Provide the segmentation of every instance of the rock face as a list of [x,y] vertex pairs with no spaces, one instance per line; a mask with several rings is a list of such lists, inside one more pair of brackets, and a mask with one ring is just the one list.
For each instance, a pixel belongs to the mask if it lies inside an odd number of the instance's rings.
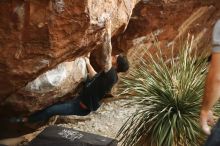
[[0,58],[0,103],[2,104],[18,91],[24,87],[28,83],[44,72],[55,67],[56,65],[65,61],[70,61],[91,51],[98,48],[102,43],[104,29],[103,26],[105,21],[109,16],[112,21],[112,32],[114,36],[120,33],[126,28],[134,7],[138,0],[55,0],[0,0],[0,7]]
[[4,107],[9,112],[4,112],[6,117],[8,113],[12,116],[11,112],[15,115],[18,114],[18,116],[25,115],[35,112],[56,102],[65,100],[69,98],[73,98],[77,93],[78,85],[84,81],[87,77],[87,71],[86,64],[84,58],[80,57],[75,60],[76,61],[66,62],[60,63],[57,67],[37,77],[34,81],[30,82],[24,87],[20,89],[15,93],[8,97],[3,103]]
[[[138,3],[133,11],[129,24],[125,32],[117,38],[113,39],[114,47],[118,50],[122,48],[126,52],[129,50],[134,51],[138,49],[144,47],[150,49],[147,51],[155,52],[155,48],[152,42],[156,39],[160,47],[166,52],[167,49],[172,48],[170,47],[176,40],[176,49],[178,49],[179,43],[183,43],[183,41],[187,36],[189,34],[194,35],[197,46],[199,49],[203,49],[210,48],[211,36],[212,28],[216,21],[216,20],[220,18],[220,4],[218,0],[203,1],[197,0],[144,0]],[[131,55],[134,53],[132,51]],[[154,35],[154,37],[151,36]]]
[[[51,0],[0,0],[0,82],[0,112],[1,118],[6,116],[27,115],[43,108],[67,97],[85,76],[85,64],[76,64],[78,58],[94,50],[98,50],[103,43],[104,25],[105,21],[110,18],[112,21],[112,35],[116,36],[125,30],[131,16],[133,8],[139,0]],[[13,132],[25,132],[25,128],[20,125],[9,125],[6,121],[6,124],[0,124],[0,131],[4,131],[9,128],[6,133],[1,133],[0,138],[9,136],[13,136]],[[75,77],[77,65],[79,70],[80,75]]]
[[[80,81],[74,82],[67,80],[70,78],[77,80],[72,74],[74,61],[73,61],[89,52],[93,51],[92,57],[98,65],[101,60],[99,59],[100,47],[103,42],[104,23],[106,19],[110,17],[112,21],[112,32],[113,36],[112,40],[113,50],[114,54],[131,50],[129,54],[132,61],[136,62],[132,59],[132,55],[139,55],[144,54],[142,47],[148,48],[147,51],[156,52],[152,42],[157,38],[159,45],[166,52],[176,40],[176,48],[178,48],[178,41],[186,37],[188,33],[195,35],[196,46],[201,49],[210,48],[212,27],[216,20],[220,18],[220,5],[219,0],[211,0],[207,1],[195,0],[94,0],[0,0],[0,84],[0,117],[15,115],[26,115],[43,108],[57,101],[66,97]],[[0,131],[8,131],[5,133],[0,133],[0,139],[7,136],[14,136],[10,133],[23,128],[19,125],[6,127],[1,123]],[[155,34],[153,38],[151,34]],[[80,76],[81,80],[84,76]]]

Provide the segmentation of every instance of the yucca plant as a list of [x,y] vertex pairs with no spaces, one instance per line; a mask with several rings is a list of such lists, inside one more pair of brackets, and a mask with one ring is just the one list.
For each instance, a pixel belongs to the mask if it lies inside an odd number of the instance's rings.
[[199,117],[201,100],[203,93],[207,67],[208,62],[207,62],[205,54],[192,49],[193,44],[193,40],[187,41],[177,55],[172,55],[168,61],[161,51],[155,55],[147,53],[142,57],[138,56],[136,57],[140,60],[139,64],[134,65],[127,76],[121,78],[121,82],[119,85],[119,92],[131,97],[131,105],[138,105],[138,109],[126,122],[119,131],[118,136],[121,141],[123,146],[141,146],[145,145],[150,146],[199,146],[204,139],[204,135],[199,125]]

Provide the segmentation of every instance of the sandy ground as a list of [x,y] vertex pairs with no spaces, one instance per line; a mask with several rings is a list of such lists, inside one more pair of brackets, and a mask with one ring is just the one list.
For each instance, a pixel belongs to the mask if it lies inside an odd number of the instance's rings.
[[43,129],[50,125],[55,125],[74,129],[86,132],[100,135],[112,138],[116,138],[117,140],[116,136],[119,130],[125,121],[136,111],[137,107],[138,106],[128,106],[129,100],[123,99],[111,99],[111,101],[105,102],[102,105],[99,109],[95,112],[90,113],[88,116],[81,117],[77,116],[60,116],[52,117],[49,122],[47,126],[41,127],[40,129],[36,130],[36,132],[21,136],[21,137],[5,139],[6,140],[0,140],[0,144],[4,144],[12,146],[24,146],[28,144],[28,141],[30,141],[36,137]]
[[83,131],[100,135],[108,137],[115,138],[119,129],[120,129],[123,124],[128,118],[130,116],[134,113],[137,107],[126,106],[126,105],[129,101],[128,100],[120,99],[121,100],[117,100],[105,103],[97,110],[99,111],[94,112],[87,116],[83,117],[72,116],[64,117],[59,117],[57,123],[63,122],[62,123],[57,125],[70,128],[72,128]]

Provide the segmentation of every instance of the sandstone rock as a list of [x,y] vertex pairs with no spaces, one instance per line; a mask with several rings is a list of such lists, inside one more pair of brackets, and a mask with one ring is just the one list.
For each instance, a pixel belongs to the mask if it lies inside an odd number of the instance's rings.
[[[6,108],[10,110],[10,112],[14,114],[18,114],[19,116],[35,112],[58,101],[64,100],[67,98],[74,98],[70,96],[74,96],[77,93],[75,89],[82,81],[86,79],[87,75],[86,63],[85,62],[84,58],[78,58],[74,61],[68,62],[64,62],[58,65],[56,68],[52,69],[41,75],[33,81],[28,83],[26,86],[10,96],[3,102],[4,107],[8,107]],[[70,97],[65,97],[65,95],[67,95]]]
[[[82,81],[82,80],[86,78],[87,73],[85,60],[82,58],[78,58],[74,61],[68,62],[64,62],[60,64],[54,69],[50,70],[45,73],[41,75],[33,81],[28,83],[24,89],[25,90],[30,92],[39,93],[46,93],[52,91],[56,88],[64,88],[61,92],[67,88],[73,88],[69,90],[75,89],[68,83],[66,82],[73,82],[73,84],[74,86],[74,83],[78,83]],[[64,94],[59,95],[62,97]]]
[[[188,34],[195,35],[195,39],[197,40],[199,49],[209,48],[211,43],[211,34],[213,25],[219,17],[220,13],[219,9],[220,7],[220,3],[216,0],[205,1],[191,0],[152,0],[144,1],[144,0],[139,3],[136,6],[131,17],[129,24],[125,32],[121,35],[113,40],[114,48],[121,49],[126,52],[129,50],[133,53],[135,50],[139,48],[134,42],[134,40],[139,39],[146,37],[147,39],[141,43],[137,44],[143,47],[147,48],[153,53],[155,53],[155,48],[153,48],[151,44],[149,47],[150,42],[157,40],[158,44],[160,44],[165,53],[169,51],[170,45],[175,41],[177,41],[175,49],[179,49],[179,44],[181,44]],[[150,37],[154,34],[155,39],[150,39]],[[168,56],[171,54],[167,54]]]
[[[0,3],[0,67],[0,113],[6,113],[15,114],[15,108],[17,113],[22,115],[28,113],[33,112],[55,102],[56,99],[70,91],[69,87],[67,92],[59,90],[56,85],[62,85],[62,80],[54,78],[47,77],[47,73],[41,76],[38,76],[53,68],[62,62],[75,60],[76,58],[94,50],[97,52],[91,54],[98,63],[100,61],[98,57],[99,49],[102,43],[104,29],[103,26],[106,18],[111,17],[112,23],[112,35],[113,53],[126,52],[130,50],[130,55],[143,55],[143,48],[148,48],[150,52],[155,53],[155,49],[152,42],[157,38],[159,46],[166,51],[174,42],[172,41],[186,36],[189,32],[196,35],[196,45],[202,49],[206,47],[210,44],[212,27],[216,20],[220,15],[220,5],[219,0],[202,1],[198,0],[142,0],[135,8],[131,17],[132,10],[138,0],[10,0],[1,0]],[[20,129],[15,126],[11,128],[11,125],[2,129],[0,125],[0,130],[12,136],[10,132]],[[62,79],[66,74],[64,68],[58,67]],[[56,97],[49,101],[46,97]],[[42,91],[42,85],[48,85]],[[150,36],[154,33],[154,37]],[[60,92],[52,92],[57,90]],[[136,64],[134,59],[133,64]],[[0,132],[0,138],[2,137]]]
[[116,35],[123,31],[127,25],[134,7],[137,2],[137,0],[68,0],[0,0],[0,47],[1,51],[0,56],[0,102],[3,102],[7,97],[23,87],[30,81],[35,79],[39,75],[48,70],[53,68],[58,64],[67,60],[72,60],[97,48],[98,44],[102,44],[103,25],[107,17],[111,17],[112,21],[113,34]]
[[[81,80],[85,72],[79,76],[75,77],[73,68],[72,64],[75,59],[95,50],[99,49],[103,42],[104,26],[105,21],[110,18],[112,21],[112,34],[115,36],[123,32],[127,26],[134,7],[139,0],[50,0],[1,0],[0,3],[0,81],[0,112],[1,118],[8,117],[15,115],[27,115],[37,110],[39,110],[60,100],[66,99],[72,91]],[[24,125],[11,125],[4,121],[0,126],[0,131],[8,131],[0,134],[0,138],[17,135],[27,132]]]

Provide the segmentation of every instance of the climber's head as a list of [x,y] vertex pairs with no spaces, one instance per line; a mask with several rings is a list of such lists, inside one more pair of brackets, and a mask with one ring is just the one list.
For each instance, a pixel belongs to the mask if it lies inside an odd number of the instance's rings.
[[121,54],[120,55],[116,55],[112,57],[112,63],[114,67],[115,65],[117,72],[126,72],[129,68],[129,63],[126,56],[125,56]]

